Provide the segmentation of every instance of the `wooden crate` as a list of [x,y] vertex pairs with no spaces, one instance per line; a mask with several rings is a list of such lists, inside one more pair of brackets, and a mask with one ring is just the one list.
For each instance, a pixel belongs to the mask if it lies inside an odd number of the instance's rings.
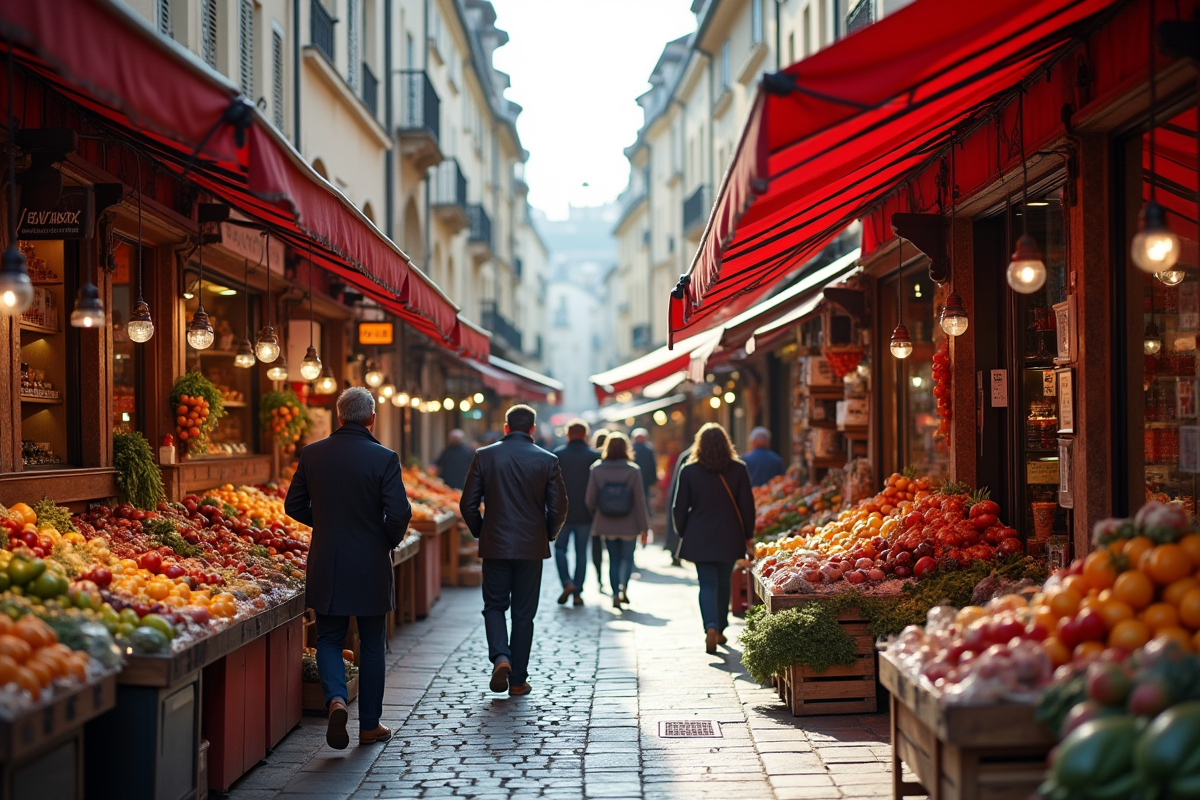
[[[324,691],[321,683],[312,683],[304,682],[302,686],[302,706],[305,713],[325,714]],[[356,673],[347,683],[348,703],[356,699],[359,691],[359,678]]]
[[773,683],[782,700],[795,716],[873,713],[877,710],[875,648],[867,623],[855,610],[838,615],[839,626],[856,642],[857,661],[849,666],[835,665],[823,671],[817,671],[800,664],[793,665],[781,675],[775,676]]
[[[927,794],[935,800],[1027,800],[1045,778],[1047,755],[1055,743],[1052,735],[1034,719],[1034,709],[1031,705],[1009,704],[986,706],[949,706],[909,678],[885,654],[880,657],[880,679],[890,692],[893,798]],[[919,782],[903,780],[902,764],[907,764]]]
[[463,587],[478,587],[482,585],[482,564],[475,563],[461,566],[458,568],[457,585]]

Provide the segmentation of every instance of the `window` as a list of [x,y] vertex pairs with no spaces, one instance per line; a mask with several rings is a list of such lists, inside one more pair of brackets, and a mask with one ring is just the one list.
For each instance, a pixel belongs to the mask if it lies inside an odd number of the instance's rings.
[[157,0],[156,5],[156,26],[159,33],[169,38],[173,37],[173,33],[170,14],[170,0]]
[[254,63],[255,13],[254,0],[240,0],[239,9],[239,87],[244,95],[253,100],[255,87],[254,74]]
[[808,57],[811,53],[812,32],[811,11],[811,6],[806,6],[803,11],[802,26],[802,51],[803,57]]
[[218,55],[217,51],[218,39],[217,31],[218,25],[218,19],[217,0],[201,0],[201,58],[211,67],[216,68]]
[[762,43],[764,39],[764,31],[763,0],[751,0],[751,43],[756,45]]
[[273,122],[278,129],[283,131],[285,123],[284,77],[285,67],[284,41],[282,32],[277,23],[272,24],[272,95],[271,106]]
[[347,49],[348,62],[347,67],[347,84],[356,91],[361,89],[361,47],[360,43],[362,26],[361,11],[359,0],[347,0],[348,4]]
[[[795,63],[796,58],[795,57],[796,53],[795,48],[795,32],[793,31],[788,34],[788,64]],[[805,13],[807,16],[807,8]]]
[[731,42],[727,39],[722,45],[720,53],[719,91],[723,92],[727,90],[731,81]]

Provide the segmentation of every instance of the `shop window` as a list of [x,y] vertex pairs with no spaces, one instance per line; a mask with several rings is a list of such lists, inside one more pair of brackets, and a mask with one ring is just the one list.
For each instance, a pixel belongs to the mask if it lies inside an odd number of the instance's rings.
[[256,452],[257,427],[254,415],[258,367],[242,368],[234,366],[234,358],[243,337],[248,336],[253,342],[256,328],[253,317],[247,324],[247,301],[252,309],[257,305],[257,297],[247,297],[241,280],[232,280],[209,273],[206,267],[205,278],[201,283],[191,269],[185,275],[185,293],[186,319],[191,319],[201,296],[215,334],[213,345],[204,351],[186,347],[186,366],[189,371],[198,371],[216,385],[222,396],[226,414],[210,437],[211,442],[209,456],[215,457],[243,455]]
[[111,370],[113,395],[112,402],[113,431],[130,432],[142,429],[137,393],[141,366],[141,352],[144,346],[136,344],[129,338],[126,327],[137,298],[137,246],[128,242],[119,240],[112,254],[112,262],[115,266],[112,276],[111,308],[109,318],[113,341]]
[[[905,266],[901,280],[894,274],[880,286],[880,306],[883,321],[879,329],[886,336],[881,347],[881,365],[883,416],[883,467],[885,474],[912,466],[920,475],[948,476],[949,439],[938,415],[933,374],[933,359],[940,348],[944,354],[946,336],[937,323],[935,309],[940,307],[938,292],[946,291],[929,279],[928,260],[922,257],[917,263]],[[889,354],[886,339],[897,324],[897,287],[902,289],[903,321],[908,329],[914,345],[912,354],[906,359],[897,359]]]
[[[1119,224],[1123,232],[1118,260],[1118,292],[1124,292],[1125,346],[1118,349],[1116,368],[1126,376],[1123,388],[1126,413],[1115,415],[1129,427],[1124,438],[1127,458],[1117,458],[1117,514],[1133,513],[1147,501],[1178,502],[1194,518],[1200,486],[1200,416],[1197,412],[1197,336],[1200,331],[1200,297],[1196,189],[1197,110],[1193,107],[1172,115],[1155,129],[1156,155],[1153,174],[1150,169],[1148,130],[1130,138],[1123,147],[1124,207]],[[1145,273],[1132,263],[1130,253],[1139,211],[1150,196],[1151,179],[1157,187],[1157,201],[1164,209],[1169,227],[1180,238],[1180,257],[1175,267],[1182,280],[1174,286]],[[1153,346],[1151,322],[1158,331],[1159,346]]]

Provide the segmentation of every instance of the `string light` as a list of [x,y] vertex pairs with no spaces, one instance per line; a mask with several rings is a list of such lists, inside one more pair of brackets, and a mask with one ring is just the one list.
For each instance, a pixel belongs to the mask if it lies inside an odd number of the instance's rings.
[[144,248],[143,231],[143,219],[142,186],[140,168],[140,155],[135,152],[135,176],[138,192],[138,242],[137,265],[138,295],[126,327],[128,338],[135,343],[143,343],[150,340],[154,333],[154,326],[149,307],[143,296],[143,253]]
[[366,361],[367,368],[364,376],[364,380],[367,385],[372,388],[377,388],[382,385],[385,377],[381,370],[379,370],[378,366],[371,361]]
[[[266,299],[267,309],[267,317],[266,324],[260,331],[255,346],[255,353],[258,359],[266,364],[274,362],[281,356],[281,348],[271,323],[272,318],[270,248],[270,231],[266,230],[263,234],[266,238],[266,271],[267,293]],[[273,380],[286,380],[286,364],[283,378],[271,378]],[[267,377],[271,377],[271,372],[269,368]]]
[[961,297],[954,289],[955,265],[955,235],[956,199],[956,143],[951,140],[951,173],[949,190],[951,202],[950,232],[950,292],[943,307],[939,321],[944,332],[954,338],[966,332],[969,326],[969,318]]

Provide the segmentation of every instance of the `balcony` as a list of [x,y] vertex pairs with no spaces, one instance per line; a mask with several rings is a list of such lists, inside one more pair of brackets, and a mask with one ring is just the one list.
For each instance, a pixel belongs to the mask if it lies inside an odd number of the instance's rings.
[[874,0],[859,0],[848,13],[846,19],[846,28],[847,34],[853,33],[873,23],[874,21]]
[[481,263],[489,259],[492,255],[493,249],[492,224],[489,216],[481,205],[468,205],[466,209],[469,222],[468,246],[471,256],[476,263]]
[[685,236],[690,239],[699,239],[706,225],[710,211],[711,204],[707,185],[701,185],[690,196],[685,199],[683,206],[683,225]]
[[428,176],[430,184],[430,201],[431,209],[437,219],[449,228],[452,235],[465,229],[471,224],[467,212],[467,181],[456,159],[447,158],[431,170]]
[[364,103],[373,118],[378,119],[378,109],[379,81],[367,63],[363,61],[362,66],[362,75],[361,86],[362,98]]
[[397,72],[400,96],[399,111],[399,133],[402,155],[410,159],[420,172],[442,162],[443,156],[439,146],[440,136],[440,100],[427,74],[420,70],[401,70]]
[[326,58],[331,63],[335,63],[335,55],[334,44],[335,40],[334,31],[336,20],[329,14],[321,0],[311,0],[310,11],[311,16],[310,29],[311,42]]
[[481,322],[484,328],[491,331],[493,344],[499,343],[506,352],[519,354],[522,350],[522,333],[515,325],[500,313],[494,300],[483,300],[482,305],[482,318]]
[[644,351],[650,349],[652,341],[651,327],[649,323],[645,323],[634,326],[632,330],[632,348],[636,351]]

